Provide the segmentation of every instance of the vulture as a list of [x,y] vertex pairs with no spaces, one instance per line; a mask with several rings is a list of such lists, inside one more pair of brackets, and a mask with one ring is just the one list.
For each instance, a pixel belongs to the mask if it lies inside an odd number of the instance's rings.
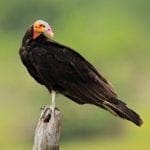
[[45,86],[52,95],[52,105],[55,109],[55,97],[57,93],[59,93],[79,104],[90,104],[95,105],[108,111],[114,115],[128,120],[132,122],[138,126],[142,125],[143,121],[137,113],[131,109],[121,100],[120,100],[118,96],[110,84],[103,76],[100,72],[98,72],[94,66],[76,51],[69,47],[59,43],[53,40],[54,34],[51,27],[46,21],[42,20],[37,20],[30,26],[24,35],[19,53],[22,61],[31,76],[40,84]]

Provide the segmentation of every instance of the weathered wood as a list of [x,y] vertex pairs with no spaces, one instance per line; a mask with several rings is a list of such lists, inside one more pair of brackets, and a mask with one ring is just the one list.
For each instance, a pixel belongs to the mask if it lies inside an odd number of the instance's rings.
[[46,106],[43,110],[40,117],[36,128],[34,140],[33,150],[59,150],[59,144],[60,132],[62,116],[61,112],[56,108],[55,107],[55,111],[51,106]]

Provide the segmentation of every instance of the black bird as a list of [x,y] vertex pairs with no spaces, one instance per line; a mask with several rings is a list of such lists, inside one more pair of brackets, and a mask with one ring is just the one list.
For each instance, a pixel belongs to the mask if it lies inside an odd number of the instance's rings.
[[60,93],[74,101],[80,104],[92,104],[102,108],[110,112],[115,115],[133,122],[139,127],[143,122],[139,115],[135,112],[129,108],[128,108],[126,104],[120,100],[115,92],[107,80],[96,70],[94,66],[78,53],[72,49],[57,42],[51,39],[54,35],[52,29],[47,22],[41,20],[37,20],[27,31],[24,36],[22,41],[22,45],[20,49],[20,56],[23,63],[26,67],[31,76],[39,83],[45,86],[52,94],[52,104],[55,109],[55,94]]

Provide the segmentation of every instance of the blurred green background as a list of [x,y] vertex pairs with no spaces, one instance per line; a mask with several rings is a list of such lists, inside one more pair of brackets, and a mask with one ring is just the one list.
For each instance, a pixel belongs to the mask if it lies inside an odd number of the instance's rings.
[[67,45],[77,50],[100,70],[109,80],[113,85],[120,96],[131,107],[140,113],[146,124],[139,128],[127,121],[122,120],[94,106],[85,105],[81,106],[60,95],[57,98],[57,104],[64,116],[62,130],[60,146],[62,150],[123,150],[145,150],[150,149],[149,137],[150,133],[150,68],[150,4],[150,0],[76,0],[72,1],[68,0],[14,0],[15,1],[0,0],[0,66],[1,70],[0,75],[0,149],[5,150],[23,150],[32,149],[34,132],[40,113],[40,107],[50,103],[51,97],[45,88],[37,84],[28,74],[21,62],[18,53],[22,38],[28,27],[37,19],[47,20],[52,27],[55,34],[55,40]]

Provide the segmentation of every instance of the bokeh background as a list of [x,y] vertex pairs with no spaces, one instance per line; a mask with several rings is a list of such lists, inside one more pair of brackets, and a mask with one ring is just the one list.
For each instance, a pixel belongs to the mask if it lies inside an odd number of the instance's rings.
[[131,107],[141,114],[146,124],[139,128],[127,121],[122,120],[94,106],[85,105],[80,106],[61,95],[57,96],[57,104],[64,116],[62,130],[60,146],[62,150],[123,150],[146,150],[150,149],[150,143],[149,139],[150,131],[150,44],[150,0],[144,0],[71,0],[16,0],[12,1],[2,0],[0,2],[0,91],[0,150],[23,150],[32,149],[34,132],[40,113],[40,107],[49,104],[51,99],[46,89],[35,82],[28,74],[21,62],[18,53],[22,38],[28,27],[37,19],[47,20],[52,27],[55,34],[55,40],[74,48],[92,63],[109,79],[122,99]]

